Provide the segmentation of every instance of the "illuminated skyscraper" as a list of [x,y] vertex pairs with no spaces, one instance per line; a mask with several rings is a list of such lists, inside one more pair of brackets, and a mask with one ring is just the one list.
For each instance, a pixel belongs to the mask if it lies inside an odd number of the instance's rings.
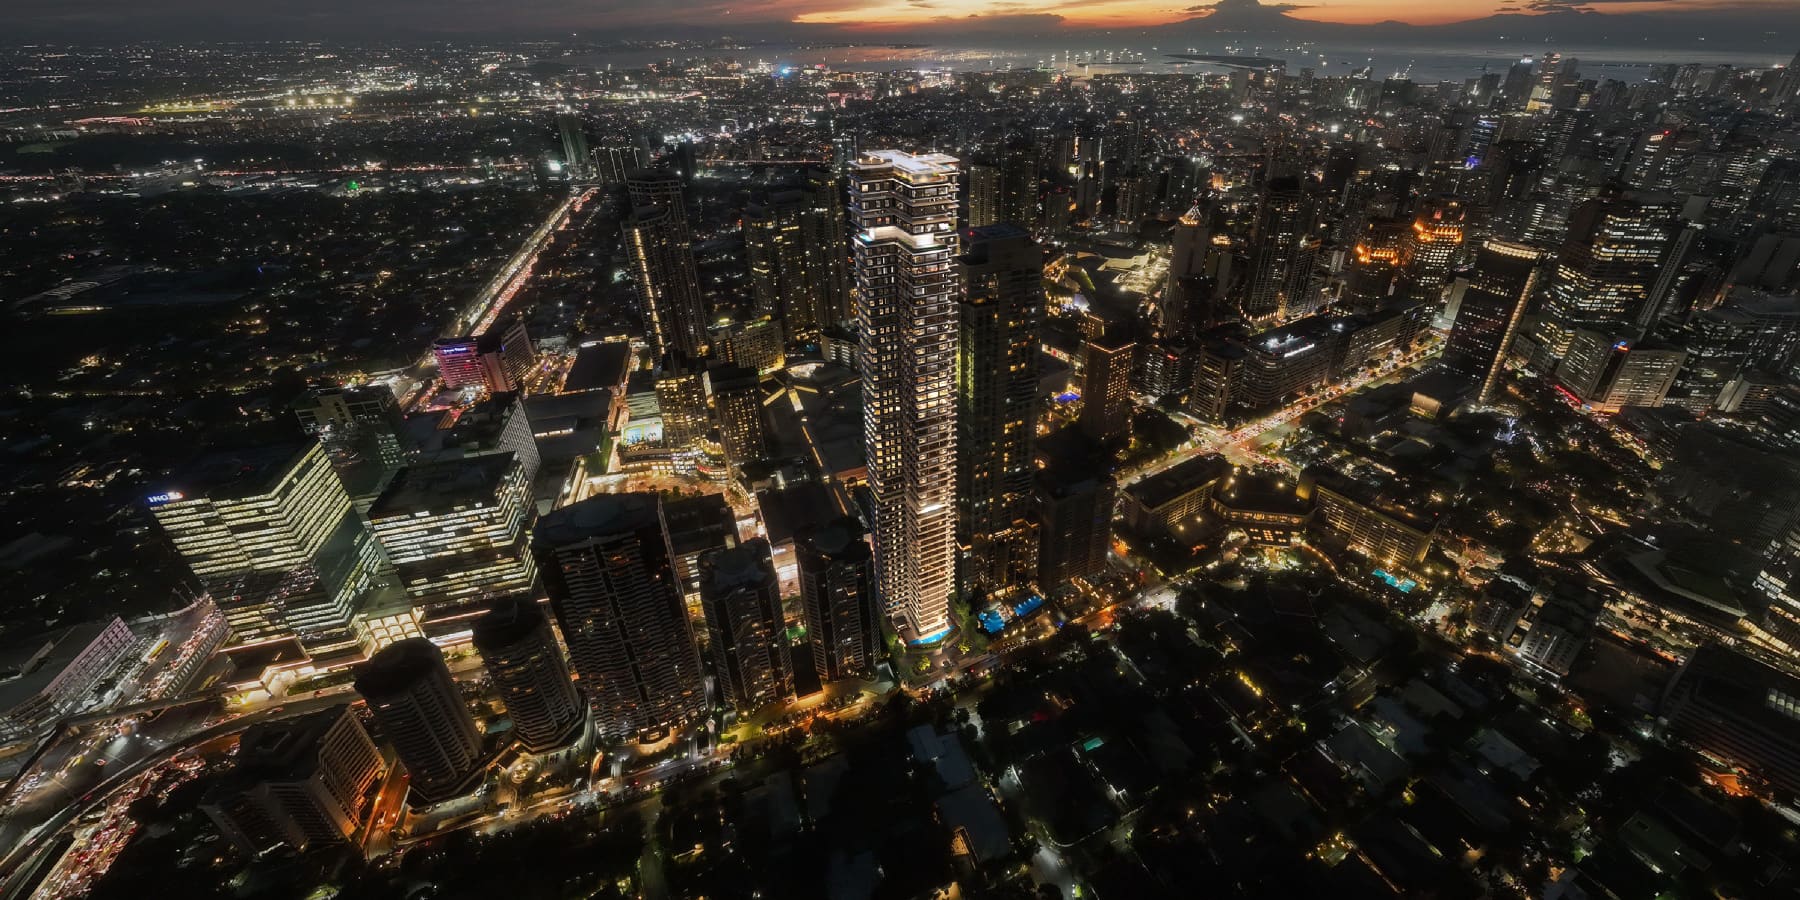
[[1462,203],[1454,198],[1439,198],[1425,204],[1402,237],[1399,260],[1409,297],[1436,306],[1439,302],[1452,265],[1464,242],[1466,211]]
[[296,636],[314,652],[348,646],[353,641],[348,626],[370,586],[381,553],[351,507],[351,501],[321,444],[314,442],[211,454],[181,472],[146,501],[175,548],[226,615],[239,645]]
[[846,251],[839,182],[828,171],[811,170],[804,187],[772,193],[767,203],[749,207],[744,218],[745,249],[758,314],[778,316],[781,331],[789,335],[803,335],[842,321],[847,317],[847,292]]
[[643,312],[650,320],[658,350],[675,350],[694,358],[704,355],[705,343],[705,312],[692,245],[692,240],[679,177],[669,172],[648,172],[632,176],[627,182],[633,210],[625,226],[625,239]]
[[763,413],[763,393],[760,376],[755,370],[734,365],[716,367],[708,375],[709,389],[722,443],[729,459],[740,465],[765,458],[768,452]]
[[1526,245],[1488,240],[1478,252],[1471,280],[1463,296],[1445,346],[1443,357],[1446,368],[1461,375],[1477,385],[1476,404],[1489,404],[1517,329],[1536,286],[1543,253]]
[[864,153],[850,169],[858,327],[861,342],[858,360],[864,398],[866,456],[875,512],[874,539],[877,577],[887,613],[899,620],[910,641],[934,640],[950,629],[949,601],[955,585],[955,489],[956,461],[955,362],[958,335],[956,272],[957,159],[942,154],[914,155],[897,151]]
[[533,537],[533,551],[582,688],[594,710],[598,733],[607,740],[658,736],[703,716],[707,708],[705,679],[683,600],[660,496],[652,493],[602,494],[556,510],[541,519]]
[[1254,231],[1247,292],[1240,307],[1243,318],[1255,323],[1267,323],[1309,314],[1317,304],[1310,296],[1318,239],[1312,232],[1312,205],[1301,179],[1290,176],[1273,177],[1263,191]]
[[711,551],[700,556],[701,600],[709,634],[709,650],[723,694],[741,711],[752,711],[773,703],[794,699],[795,692],[792,663],[788,647],[778,579],[766,540],[754,539],[732,548]]
[[526,545],[535,510],[531,497],[531,482],[518,455],[508,452],[418,464],[401,470],[366,515],[414,606],[438,614],[466,608],[500,596],[534,591],[535,565]]
[[570,114],[557,116],[557,121],[563,152],[564,162],[572,181],[583,181],[593,178],[593,161],[590,151],[584,123],[580,116]]
[[1022,227],[1009,223],[967,230],[964,253],[956,262],[962,287],[957,392],[959,541],[967,548],[962,582],[965,590],[980,586],[990,589],[1027,582],[1034,575],[1037,538],[1032,514],[1039,324],[1043,315],[1042,250]]
[[485,762],[479,729],[464,702],[438,647],[426,638],[408,638],[385,647],[357,672],[354,685],[375,718],[381,737],[393,747],[410,774],[412,792],[427,802],[441,801],[470,791],[480,779]]
[[700,365],[677,353],[665,355],[661,369],[656,374],[654,388],[663,423],[663,441],[666,446],[678,449],[690,446],[704,437],[710,425],[710,416],[707,404],[706,374]]
[[537,753],[568,744],[578,732],[584,716],[581,698],[574,686],[569,669],[539,604],[530,595],[511,595],[496,603],[473,624],[473,643],[512,720],[514,734],[525,748]]
[[1669,198],[1612,193],[1583,203],[1571,218],[1535,336],[1539,365],[1563,356],[1576,329],[1586,327],[1609,333],[1634,321],[1649,298],[1677,229],[1676,206]]
[[387,770],[381,753],[347,702],[297,717],[261,723],[250,727],[240,739],[234,767],[210,787],[200,808],[235,845],[254,855],[284,843],[295,851],[344,842],[362,828],[369,789]]
[[816,670],[822,682],[866,674],[877,664],[882,644],[871,553],[860,522],[851,516],[832,521],[808,526],[796,533],[795,546],[802,604]]

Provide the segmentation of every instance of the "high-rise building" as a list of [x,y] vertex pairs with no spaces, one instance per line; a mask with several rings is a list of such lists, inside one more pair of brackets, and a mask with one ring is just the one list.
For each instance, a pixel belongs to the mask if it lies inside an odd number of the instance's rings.
[[1555,374],[1559,386],[1584,405],[1602,412],[1616,412],[1627,406],[1660,406],[1672,387],[1687,355],[1685,349],[1646,342],[1636,342],[1617,334],[1581,328],[1575,332]]
[[758,314],[779,316],[782,329],[789,334],[807,334],[842,321],[847,315],[847,278],[845,234],[838,181],[828,171],[809,171],[805,187],[772,193],[767,202],[747,208],[744,220],[745,249]]
[[895,151],[865,153],[851,167],[851,214],[857,231],[853,242],[867,466],[874,508],[876,571],[886,612],[900,621],[907,640],[924,641],[940,638],[950,630],[949,602],[955,583],[955,364],[957,337],[956,233],[958,160],[941,154],[916,155]]
[[660,496],[648,493],[602,494],[555,510],[541,519],[532,540],[541,575],[582,687],[595,711],[597,732],[608,741],[657,737],[705,715],[708,704],[700,658],[682,598]]
[[1312,275],[1318,243],[1313,231],[1313,208],[1303,181],[1293,176],[1280,176],[1271,179],[1264,189],[1255,221],[1249,277],[1240,311],[1244,318],[1252,322],[1265,323],[1308,314],[1316,304],[1308,294],[1314,289]]
[[815,668],[822,682],[871,673],[877,663],[882,643],[873,569],[873,557],[860,522],[851,516],[807,526],[796,534],[795,547],[802,605]]
[[1676,230],[1676,205],[1667,198],[1614,193],[1585,202],[1572,215],[1534,339],[1538,346],[1538,363],[1562,357],[1576,329],[1589,327],[1604,331],[1618,330],[1634,321],[1649,297]]
[[967,189],[966,201],[967,211],[964,217],[965,227],[977,228],[996,224],[1003,221],[1000,209],[1003,186],[1003,172],[997,164],[976,162],[966,167]]
[[1472,275],[1460,303],[1443,353],[1444,366],[1477,385],[1476,404],[1491,403],[1510,346],[1537,284],[1543,253],[1527,245],[1489,240],[1478,251]]
[[479,729],[463,699],[438,647],[426,638],[409,638],[386,646],[357,672],[353,687],[365,699],[382,738],[392,746],[410,774],[412,793],[429,804],[467,793],[481,779],[486,763]]
[[1035,571],[1036,532],[1032,512],[1032,482],[1037,412],[1039,324],[1043,316],[1042,250],[1023,227],[1010,223],[971,229],[964,234],[965,249],[956,262],[962,287],[957,392],[959,541],[968,549],[964,557],[963,590],[1025,583]]
[[1135,409],[1130,388],[1136,342],[1103,335],[1088,342],[1085,349],[1086,371],[1083,384],[1082,408],[1079,425],[1090,437],[1103,442],[1122,440],[1129,437]]
[[451,420],[444,420],[418,455],[426,461],[438,461],[510,453],[519,458],[526,482],[535,477],[541,466],[541,454],[521,396],[516,393],[493,393],[463,410]]
[[729,549],[711,551],[701,556],[701,595],[709,636],[709,650],[722,692],[738,709],[748,712],[795,697],[794,677],[781,601],[779,579],[775,571],[767,542],[759,537]]
[[527,546],[535,509],[531,499],[531,484],[517,455],[509,452],[415,464],[402,470],[367,512],[368,520],[414,606],[435,615],[453,614],[501,596],[535,590],[535,565]]
[[320,443],[302,445],[278,445],[241,452],[219,452],[203,457],[146,499],[150,510],[181,556],[227,617],[237,644],[253,644],[294,636],[315,653],[353,644],[350,623],[371,586],[381,552],[356,515],[341,482]]
[[528,751],[541,752],[568,745],[579,733],[585,717],[583,704],[548,621],[537,602],[529,595],[511,595],[495,603],[473,625],[473,642],[513,724],[514,735]]
[[292,718],[254,725],[243,733],[232,769],[209,789],[199,807],[242,852],[254,855],[284,844],[299,853],[322,845],[343,843],[361,831],[370,789],[388,770],[383,756],[347,702]]
[[1451,266],[1464,243],[1467,212],[1461,201],[1450,197],[1440,197],[1424,204],[1402,237],[1399,262],[1409,298],[1436,306],[1441,298],[1442,290],[1448,279]]
[[707,384],[706,373],[700,364],[677,353],[666,354],[655,378],[654,389],[661,415],[664,445],[678,449],[691,446],[705,436],[711,421],[707,403]]
[[761,376],[753,369],[735,365],[715,367],[708,374],[709,388],[723,446],[729,459],[739,465],[763,459],[768,454],[763,414],[764,394],[761,385]]
[[625,226],[625,238],[642,311],[649,318],[658,351],[674,350],[696,359],[704,354],[706,313],[697,271],[680,178],[669,172],[644,172],[627,179],[633,209]]
[[512,318],[479,335],[438,339],[433,345],[433,354],[445,386],[452,388],[481,387],[493,392],[516,391],[522,389],[535,364],[535,352],[522,319]]
[[1094,575],[1104,568],[1111,535],[1111,520],[1118,488],[1115,478],[1103,464],[1097,461],[1092,465],[1041,471],[1037,476],[1036,487],[1037,512],[1041,530],[1038,584],[1060,586],[1073,579]]
[[1206,258],[1211,246],[1209,216],[1199,203],[1197,203],[1175,222],[1171,235],[1171,256],[1163,298],[1162,333],[1169,336],[1181,336],[1193,327],[1194,314],[1183,301],[1189,296],[1181,289],[1181,279],[1204,275],[1206,271]]
[[593,176],[593,160],[590,152],[584,123],[580,116],[569,114],[557,116],[557,124],[563,152],[563,161],[571,181],[590,180]]
[[776,372],[785,366],[785,342],[781,323],[770,316],[765,315],[745,321],[732,321],[709,328],[710,340],[715,360],[743,367],[764,375]]

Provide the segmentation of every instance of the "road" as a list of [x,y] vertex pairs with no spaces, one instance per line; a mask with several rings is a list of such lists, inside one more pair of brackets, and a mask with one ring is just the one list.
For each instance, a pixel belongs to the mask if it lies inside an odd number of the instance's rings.
[[1199,456],[1217,453],[1233,448],[1261,459],[1268,459],[1250,451],[1250,447],[1257,439],[1321,406],[1393,377],[1436,356],[1442,349],[1441,341],[1429,340],[1405,356],[1391,360],[1372,372],[1361,372],[1350,379],[1332,384],[1315,393],[1310,393],[1277,411],[1227,432],[1205,426],[1203,437],[1188,447],[1131,472],[1122,480],[1125,485],[1132,484]]

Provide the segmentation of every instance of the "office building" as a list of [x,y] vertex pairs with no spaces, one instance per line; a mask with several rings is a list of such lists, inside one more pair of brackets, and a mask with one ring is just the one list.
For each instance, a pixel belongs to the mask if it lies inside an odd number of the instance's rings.
[[414,607],[439,616],[466,610],[497,597],[535,591],[535,565],[527,546],[535,509],[523,463],[511,452],[416,464],[403,469],[368,511],[368,520]]
[[539,569],[581,686],[595,714],[597,731],[604,740],[655,739],[704,715],[708,707],[703,671],[681,594],[660,495],[646,493],[602,494],[553,511],[540,520],[532,542]]
[[899,621],[906,640],[918,642],[940,639],[950,630],[949,601],[955,586],[955,544],[957,285],[953,265],[959,242],[956,229],[958,160],[941,154],[914,155],[896,151],[865,153],[850,168],[850,197],[860,350],[858,360],[863,392],[865,451],[873,505],[876,572],[886,613]]
[[547,618],[538,603],[528,595],[513,595],[495,602],[473,625],[473,643],[513,725],[513,735],[526,750],[540,753],[568,745],[578,736],[585,718],[585,708]]
[[644,172],[628,178],[628,190],[633,208],[625,224],[624,237],[642,313],[649,319],[657,352],[677,351],[693,359],[704,355],[706,348],[705,322],[707,318],[692,247],[692,241],[680,178],[670,172]]
[[1659,407],[1674,384],[1687,355],[1684,349],[1647,342],[1636,342],[1611,333],[1581,329],[1574,332],[1567,351],[1555,373],[1558,386],[1583,405],[1601,412],[1611,413],[1630,406]]
[[738,543],[737,517],[723,494],[705,493],[699,495],[665,501],[663,517],[674,556],[676,573],[683,596],[692,602],[698,598],[701,585],[700,557],[711,551],[733,547]]
[[815,669],[822,682],[871,674],[881,657],[882,639],[871,552],[861,523],[853,517],[845,517],[804,527],[794,537],[802,607]]
[[385,775],[389,766],[348,702],[304,715],[251,726],[240,739],[233,768],[209,789],[199,807],[240,851],[252,856],[283,845],[300,852],[353,840],[362,832],[373,789]]
[[239,646],[294,636],[315,653],[353,645],[350,622],[370,589],[381,552],[361,522],[322,445],[312,442],[301,446],[281,444],[236,452],[211,453],[182,470],[146,500],[152,514],[188,567],[223,610]]
[[430,462],[512,453],[520,462],[527,482],[536,477],[541,465],[541,453],[521,395],[509,392],[491,394],[471,406],[441,420],[428,441],[419,449],[418,457]]
[[1097,442],[1117,442],[1129,439],[1135,407],[1130,386],[1136,348],[1135,342],[1112,336],[1103,335],[1087,342],[1085,349],[1085,374],[1083,383],[1082,410],[1079,421],[1081,429]]
[[1455,198],[1440,197],[1424,204],[1401,239],[1399,265],[1409,298],[1434,306],[1438,305],[1452,265],[1464,244],[1467,212],[1463,204]]
[[1003,187],[1003,174],[999,165],[989,162],[972,162],[965,170],[967,185],[965,200],[967,206],[963,220],[965,228],[978,228],[998,224],[1003,220],[1000,210]]
[[425,638],[409,638],[386,646],[356,672],[355,691],[365,699],[382,739],[392,746],[410,775],[412,794],[425,803],[440,802],[471,791],[482,776],[486,763],[479,729],[464,701],[438,647]]
[[1443,361],[1445,368],[1478,386],[1474,401],[1481,406],[1492,401],[1515,335],[1536,287],[1544,254],[1526,245],[1499,241],[1486,241],[1478,252],[1472,275],[1462,297],[1445,346]]
[[964,591],[1024,583],[1035,573],[1037,537],[1031,508],[1038,387],[1037,358],[1043,306],[1041,248],[1022,227],[1010,223],[971,229],[965,234],[965,251],[956,261],[962,286],[957,389],[958,469],[957,495],[959,540],[966,549],[962,582]]
[[1545,370],[1565,353],[1576,329],[1584,328],[1613,332],[1634,321],[1650,295],[1676,230],[1676,205],[1668,198],[1613,193],[1582,203],[1572,214],[1534,338],[1537,350],[1534,363]]
[[747,541],[734,548],[710,551],[700,557],[702,605],[709,636],[708,648],[722,695],[742,712],[750,712],[774,703],[789,701],[795,697],[794,678],[782,608],[780,587],[767,542],[759,538]]
[[1695,650],[1670,683],[1662,699],[1660,716],[1671,736],[1729,765],[1740,766],[1772,787],[1792,793],[1800,790],[1800,679],[1732,649],[1708,643]]
[[720,440],[730,461],[741,466],[767,457],[767,442],[763,411],[764,394],[759,373],[744,366],[726,365],[712,369],[708,374],[713,410],[719,430]]

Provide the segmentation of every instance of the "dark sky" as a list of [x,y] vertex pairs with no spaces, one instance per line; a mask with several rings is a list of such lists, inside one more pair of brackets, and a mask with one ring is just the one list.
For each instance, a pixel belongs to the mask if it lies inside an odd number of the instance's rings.
[[[1800,43],[1800,0],[1324,0],[1286,4],[1248,0],[595,0],[0,0],[0,18],[16,38],[293,39],[329,38],[374,40],[430,36],[556,37],[577,33],[588,40],[651,35],[690,36],[927,38],[1048,37],[1078,33],[1208,32],[1227,22],[1235,30],[1299,30],[1311,37],[1388,37],[1393,33],[1478,39],[1498,37],[1529,14],[1528,26],[1564,38],[1634,45],[1650,42],[1692,47],[1706,44],[1769,47]],[[1370,26],[1383,20],[1422,27]],[[1506,14],[1502,20],[1474,22],[1497,14]]]

